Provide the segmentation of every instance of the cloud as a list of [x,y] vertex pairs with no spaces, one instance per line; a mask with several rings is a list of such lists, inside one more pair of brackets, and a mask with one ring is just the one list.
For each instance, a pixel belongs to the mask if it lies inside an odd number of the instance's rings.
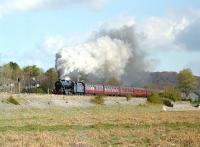
[[52,9],[68,7],[74,5],[81,5],[94,9],[100,9],[104,4],[104,3],[109,0],[0,0],[0,16],[2,16],[13,12],[22,11],[26,11],[42,9]]
[[48,36],[50,37],[46,37],[41,44],[39,48],[48,55],[55,55],[58,51],[60,49],[66,44],[66,38],[65,38],[61,36]]
[[182,45],[180,46],[189,51],[200,51],[200,16],[199,19],[195,21],[189,25],[183,30],[177,34],[176,39],[177,44]]
[[200,77],[200,72],[199,67],[200,63],[200,59],[198,58],[199,59],[195,59],[189,63],[187,67],[191,68],[193,71],[195,75],[199,75]]
[[120,15],[117,17],[115,17],[101,24],[100,27],[101,30],[112,30],[121,28],[125,26],[131,26],[135,25],[135,21],[133,17],[132,16],[124,15]]
[[199,65],[199,58],[198,54],[200,54],[200,11],[192,10],[184,10],[184,13],[173,12],[171,15],[160,16],[158,17],[148,17],[141,21],[136,22],[136,29],[138,40],[138,44],[141,49],[148,54],[147,57],[156,60],[160,62],[157,65],[156,70],[162,71],[163,70],[173,70],[178,71],[186,67],[192,69],[195,73],[199,75],[197,65]]
[[139,37],[140,43],[141,48],[147,51],[147,52],[158,51],[175,50],[200,51],[200,47],[199,49],[200,43],[200,13],[197,11],[186,11],[189,13],[185,13],[181,14],[179,13],[175,13],[172,15],[168,15],[160,17],[151,17],[145,19],[145,20],[136,23],[137,27],[137,32]]
[[186,26],[188,25],[189,21],[185,17],[181,17],[177,19],[165,17],[150,17],[137,24],[137,32],[139,37],[140,43],[141,48],[151,52],[154,51],[162,51],[166,49],[174,49],[178,46],[173,42],[176,40],[176,35],[182,31],[183,31]]

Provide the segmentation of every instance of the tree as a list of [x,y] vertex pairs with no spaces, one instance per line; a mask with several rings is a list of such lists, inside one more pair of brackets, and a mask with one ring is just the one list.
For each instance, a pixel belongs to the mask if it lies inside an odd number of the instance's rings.
[[191,92],[196,89],[198,85],[197,80],[197,78],[195,77],[190,69],[185,69],[181,71],[180,71],[177,77],[177,78],[179,85],[180,90],[186,94],[186,97],[188,97]]
[[29,89],[34,86],[34,87],[37,86],[38,79],[42,72],[42,70],[35,65],[31,66],[27,66],[23,68],[23,75],[24,87]]
[[23,72],[26,76],[31,77],[36,77],[40,75],[40,68],[39,68],[35,65],[31,66],[28,66],[24,67]]
[[42,89],[46,92],[48,92],[48,90],[52,90],[54,89],[54,85],[57,79],[57,73],[55,69],[56,68],[51,68],[49,69],[43,74],[41,79],[40,81]]
[[0,67],[0,83],[1,89],[2,91],[13,92],[17,92],[18,90],[18,78],[20,77],[21,71],[21,70],[18,64],[14,62],[8,62],[10,63],[5,64]]
[[21,69],[20,68],[18,64],[14,62],[9,62],[8,66],[9,65],[11,69],[11,79],[16,81],[19,77],[20,78]]
[[12,73],[11,75],[12,71],[12,70],[9,64],[4,64],[2,68],[2,75],[5,80],[11,80],[11,79]]
[[106,84],[115,86],[119,86],[120,85],[120,81],[116,78],[114,77],[112,77],[106,81]]

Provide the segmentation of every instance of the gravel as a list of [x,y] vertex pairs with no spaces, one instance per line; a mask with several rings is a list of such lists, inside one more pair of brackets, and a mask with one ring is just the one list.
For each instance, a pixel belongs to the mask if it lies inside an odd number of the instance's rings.
[[163,106],[163,110],[166,111],[189,111],[200,110],[200,107],[195,107],[190,104],[190,102],[175,102],[173,107],[171,107]]
[[[96,106],[90,102],[90,98],[91,100],[92,96],[71,96],[55,95],[51,95],[31,94],[12,94],[13,97],[18,101],[19,101],[20,105],[16,105],[8,103],[6,103],[6,99],[10,97],[12,95],[8,93],[0,93],[0,109],[8,109],[27,108],[41,108],[60,107],[68,108],[77,107],[87,107]],[[147,100],[145,99],[147,98],[132,98],[131,100],[127,101],[128,100],[124,97],[106,97],[104,98],[105,102],[105,105],[109,105],[107,106],[114,105],[134,105],[145,104]]]
[[[0,93],[0,108],[1,110],[5,109],[9,109],[30,108],[43,108],[60,107],[67,108],[80,107],[82,108],[95,106],[95,104],[92,104],[90,101],[93,96],[69,96],[57,95],[37,94],[18,94]],[[133,98],[128,101],[125,97],[104,97],[105,103],[106,106],[119,105],[131,105],[135,106],[136,105],[144,104],[148,101],[147,100],[146,98]],[[192,106],[189,102],[175,102],[173,107],[171,107],[163,106],[163,111],[187,111],[200,110],[200,107],[196,107]],[[7,102],[7,98],[11,97],[9,96],[13,96],[20,104],[21,105],[15,105]]]

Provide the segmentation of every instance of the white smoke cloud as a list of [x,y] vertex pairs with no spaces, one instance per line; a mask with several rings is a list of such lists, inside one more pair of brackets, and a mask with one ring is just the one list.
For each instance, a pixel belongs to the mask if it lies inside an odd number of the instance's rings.
[[123,24],[116,25],[117,23],[113,27],[108,23],[102,24],[100,31],[94,32],[89,39],[85,43],[73,46],[66,47],[57,53],[56,58],[56,68],[61,78],[65,78],[67,76],[72,72],[77,71],[86,74],[90,74],[94,75],[99,78],[107,79],[111,77],[115,77],[119,79],[123,79],[124,81],[128,81],[132,82],[132,80],[136,73],[142,72],[146,69],[145,56],[142,51],[138,48],[134,32],[134,24],[132,20],[126,21],[121,21],[121,18],[119,23],[123,22]]
[[[109,73],[114,75],[112,76],[116,76],[118,77],[124,74],[124,68],[125,68],[128,61],[131,57],[132,55],[130,50],[130,46],[124,42],[120,40],[114,39],[112,39],[108,36],[103,36],[105,37],[101,37],[94,41],[87,42],[87,43],[72,47],[68,47],[64,48],[58,53],[60,57],[57,56],[57,69],[59,70],[64,68],[65,72],[63,76],[68,75],[72,72],[77,70],[81,72],[83,72],[87,74],[91,74],[89,73],[100,75],[104,74],[105,70]],[[105,69],[106,66],[110,67],[106,69]]]
[[100,9],[104,4],[107,0],[0,0],[0,16],[2,16],[13,12],[20,11],[26,11],[38,9],[61,8],[67,7],[73,5],[84,5],[87,7],[89,7],[95,9]]

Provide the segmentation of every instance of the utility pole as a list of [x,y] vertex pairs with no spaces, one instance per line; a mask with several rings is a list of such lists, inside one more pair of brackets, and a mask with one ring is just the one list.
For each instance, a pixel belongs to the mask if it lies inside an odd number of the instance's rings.
[[22,79],[18,78],[18,92],[20,95],[21,89],[21,82],[20,84],[21,80]]

